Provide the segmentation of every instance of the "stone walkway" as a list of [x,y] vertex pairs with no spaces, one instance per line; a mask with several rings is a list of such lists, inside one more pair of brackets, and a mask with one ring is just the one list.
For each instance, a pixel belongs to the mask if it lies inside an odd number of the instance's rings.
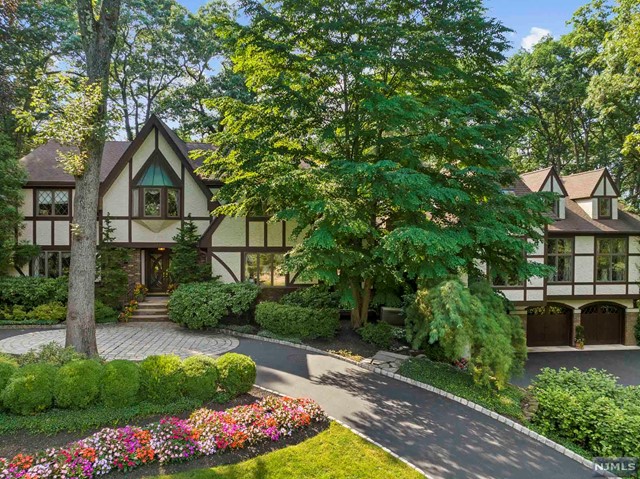
[[[137,322],[114,326],[98,326],[97,335],[98,348],[100,356],[106,359],[118,359],[141,360],[151,355],[166,354],[176,354],[183,358],[197,354],[216,356],[236,348],[240,342],[235,338],[218,335],[204,335],[200,332],[195,332],[183,329],[172,323],[152,323]],[[0,352],[16,354],[22,354],[30,350],[53,341],[64,345],[65,330],[55,330],[39,331],[13,336],[0,341]]]
[[397,372],[403,362],[410,358],[408,356],[381,350],[376,353],[372,358],[367,358],[361,361],[362,364],[370,364],[393,373]]

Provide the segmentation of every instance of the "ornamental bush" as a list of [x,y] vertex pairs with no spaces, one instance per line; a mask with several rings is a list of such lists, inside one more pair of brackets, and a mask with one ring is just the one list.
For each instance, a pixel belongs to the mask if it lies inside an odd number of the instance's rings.
[[184,380],[184,376],[181,359],[176,355],[159,355],[148,357],[140,363],[140,381],[141,385],[140,389],[142,398],[151,402],[161,404],[168,404],[180,398]]
[[223,283],[219,281],[209,281],[211,282],[182,284],[171,295],[168,305],[170,319],[191,329],[200,329],[204,327],[216,327],[222,318],[231,315],[239,316],[249,311],[255,302],[260,290],[257,285],[249,283]]
[[100,301],[95,301],[95,320],[97,324],[106,323],[116,323],[118,320],[118,312],[114,309],[106,305]]
[[92,359],[71,362],[61,367],[57,372],[54,381],[54,397],[56,405],[61,408],[68,409],[84,409],[98,401],[100,393],[103,371],[103,366],[99,361]]
[[41,321],[56,322],[60,322],[66,320],[67,308],[60,302],[55,301],[43,304],[36,307],[27,314],[28,319]]
[[11,377],[8,383],[1,394],[1,399],[4,407],[14,414],[26,415],[30,415],[47,410],[53,405],[53,397],[54,379],[57,368],[49,364],[31,364],[18,369]]
[[394,328],[388,323],[381,321],[377,323],[369,323],[358,330],[358,332],[364,341],[383,349],[388,349],[391,345],[394,335]]
[[335,309],[316,309],[271,302],[262,302],[256,306],[255,319],[258,324],[267,330],[282,336],[294,337],[302,339],[310,339],[321,338],[328,339],[334,337],[340,325],[339,311]]
[[18,365],[16,361],[8,357],[0,356],[0,393],[4,389],[12,375],[17,371]]
[[185,397],[197,399],[203,401],[209,401],[215,399],[217,395],[219,383],[219,375],[215,359],[201,355],[189,357],[183,361],[182,366],[184,377],[183,390]]
[[251,358],[245,355],[234,353],[227,353],[217,359],[216,364],[219,375],[219,383],[222,391],[219,396],[220,401],[226,401],[232,398],[247,392],[252,388],[256,378],[256,364]]
[[313,285],[315,286],[301,288],[282,297],[279,303],[294,306],[298,306],[317,309],[340,309],[340,293],[331,290],[327,285]]
[[0,304],[7,305],[19,305],[28,310],[49,302],[55,301],[67,304],[68,284],[66,278],[22,277],[2,277],[0,280]]
[[51,342],[41,346],[37,349],[33,349],[18,358],[18,362],[22,365],[31,364],[45,363],[57,366],[61,366],[73,361],[84,359],[88,359],[86,355],[79,353],[72,347],[64,347],[55,342]]
[[130,406],[137,403],[139,398],[140,384],[140,369],[137,363],[127,360],[114,360],[105,364],[102,380],[100,397],[103,404],[108,407],[123,407]]

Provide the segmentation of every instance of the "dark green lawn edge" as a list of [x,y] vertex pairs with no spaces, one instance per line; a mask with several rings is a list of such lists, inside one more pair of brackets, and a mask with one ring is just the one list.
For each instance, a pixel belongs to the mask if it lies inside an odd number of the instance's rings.
[[0,320],[0,326],[18,326],[22,325],[27,326],[35,326],[39,325],[44,326],[57,325],[62,323],[58,321],[46,320]]

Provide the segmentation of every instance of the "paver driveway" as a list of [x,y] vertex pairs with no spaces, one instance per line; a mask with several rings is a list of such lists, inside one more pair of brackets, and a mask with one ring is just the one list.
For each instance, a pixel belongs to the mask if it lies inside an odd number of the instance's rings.
[[[239,342],[236,338],[219,335],[203,335],[199,333],[181,328],[172,323],[147,323],[137,322],[111,326],[98,326],[97,333],[97,341],[99,353],[104,359],[120,359],[141,360],[151,355],[162,354],[176,354],[184,358],[195,354],[220,355],[237,347]],[[65,329],[30,332],[26,334],[14,335],[6,339],[0,340],[0,352],[20,354],[53,341],[63,345],[65,338]]]

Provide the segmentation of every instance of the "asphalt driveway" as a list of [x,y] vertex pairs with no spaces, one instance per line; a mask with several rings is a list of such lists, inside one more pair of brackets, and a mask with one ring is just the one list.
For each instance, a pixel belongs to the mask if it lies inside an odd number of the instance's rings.
[[577,368],[585,371],[591,368],[606,370],[618,377],[621,384],[628,385],[640,385],[640,350],[623,350],[619,351],[589,351],[530,353],[525,368],[525,373],[523,377],[513,379],[512,382],[521,386],[528,386],[534,377],[545,367],[556,369],[563,367],[568,369]]

